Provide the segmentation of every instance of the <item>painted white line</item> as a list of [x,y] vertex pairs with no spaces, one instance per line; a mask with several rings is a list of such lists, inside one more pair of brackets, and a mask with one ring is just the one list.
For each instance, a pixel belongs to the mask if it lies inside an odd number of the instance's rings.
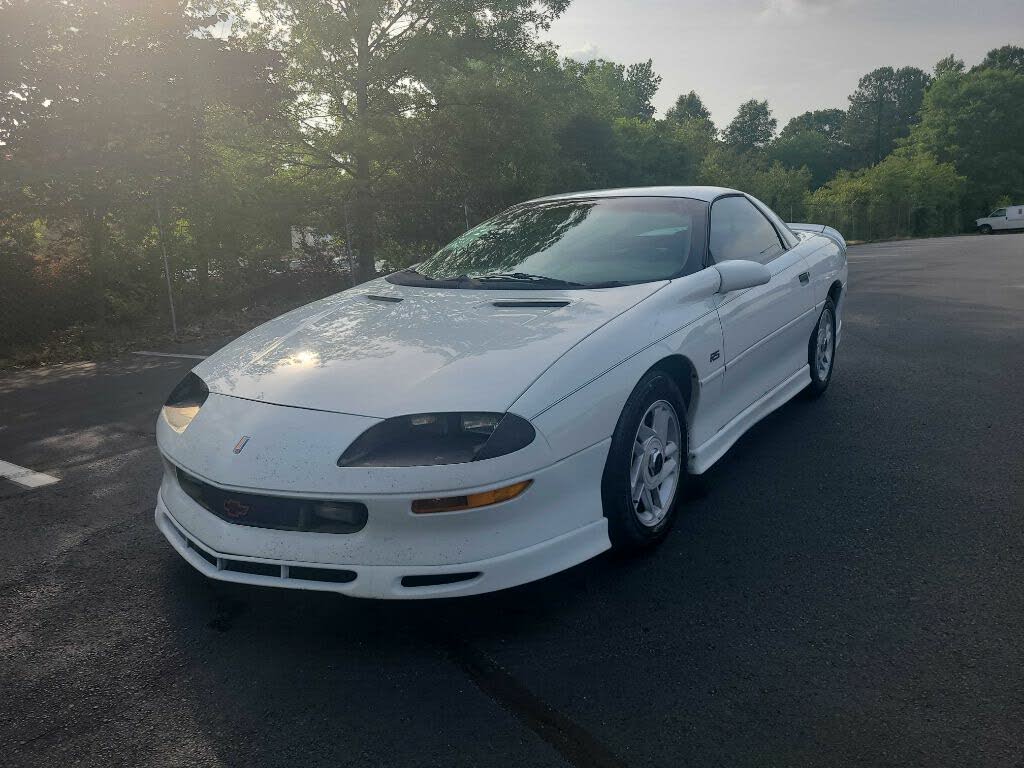
[[166,353],[151,351],[136,351],[131,354],[143,356],[151,356],[169,358],[205,360],[207,356],[199,355],[172,353]]
[[58,478],[31,470],[11,463],[0,460],[0,478],[4,478],[24,488],[31,489],[53,484],[59,482]]

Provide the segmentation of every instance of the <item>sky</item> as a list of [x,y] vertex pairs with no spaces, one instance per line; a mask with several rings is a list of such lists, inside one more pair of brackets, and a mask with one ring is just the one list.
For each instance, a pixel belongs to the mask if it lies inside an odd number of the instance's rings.
[[547,37],[559,45],[562,55],[583,59],[604,58],[627,64],[653,58],[655,71],[664,78],[654,103],[662,115],[680,93],[696,90],[721,128],[733,118],[739,105],[750,98],[767,99],[781,127],[792,117],[812,109],[848,106],[847,96],[854,90],[861,75],[879,66],[916,66],[930,72],[936,61],[953,52],[970,66],[980,61],[988,50],[1010,43],[1024,45],[1024,13],[1018,0],[616,0],[574,0],[566,13],[553,25]]

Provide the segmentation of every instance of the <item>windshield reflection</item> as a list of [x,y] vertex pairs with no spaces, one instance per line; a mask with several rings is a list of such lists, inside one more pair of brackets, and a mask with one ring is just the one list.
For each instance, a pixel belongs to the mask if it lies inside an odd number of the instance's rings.
[[540,289],[545,281],[562,283],[565,287],[591,287],[613,284],[627,284],[662,280],[698,270],[703,257],[707,203],[685,198],[638,197],[570,199],[525,204],[509,210],[467,232],[415,268],[389,277],[390,282],[413,285],[433,284],[446,280],[444,287],[479,287],[462,283],[485,279],[489,285],[532,281]]

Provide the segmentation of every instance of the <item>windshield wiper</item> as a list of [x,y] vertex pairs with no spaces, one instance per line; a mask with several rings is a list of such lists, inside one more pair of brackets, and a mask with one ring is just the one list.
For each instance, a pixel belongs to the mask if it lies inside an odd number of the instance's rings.
[[577,288],[586,287],[582,284],[550,277],[519,272],[511,273],[494,273],[467,278],[472,281],[483,282],[524,282],[536,285],[542,285],[554,287],[572,287]]
[[398,274],[406,274],[415,276],[417,278],[422,279],[428,281],[434,281],[437,279],[426,275],[425,275],[410,267],[400,270]]

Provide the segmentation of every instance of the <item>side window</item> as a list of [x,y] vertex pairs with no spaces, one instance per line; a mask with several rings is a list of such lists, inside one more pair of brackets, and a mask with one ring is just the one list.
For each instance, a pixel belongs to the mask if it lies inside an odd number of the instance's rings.
[[1006,217],[1006,210],[1004,207],[1003,209],[999,209],[993,212],[990,216],[991,218]]
[[726,197],[714,202],[711,215],[710,250],[714,263],[729,260],[748,260],[766,264],[785,251],[776,231],[767,218],[743,197]]

